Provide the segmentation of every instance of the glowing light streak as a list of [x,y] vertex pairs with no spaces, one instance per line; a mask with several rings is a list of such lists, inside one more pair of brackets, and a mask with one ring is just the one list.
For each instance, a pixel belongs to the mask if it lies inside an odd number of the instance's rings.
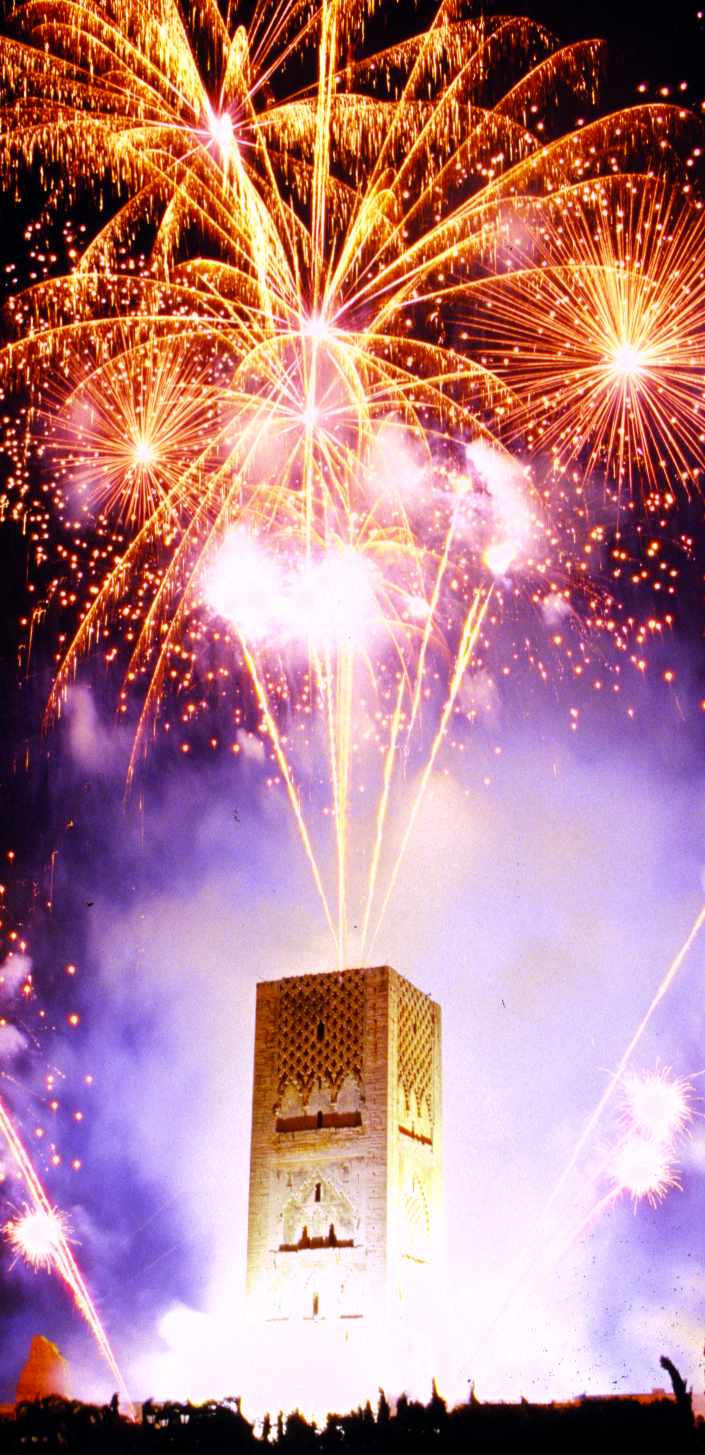
[[576,1144],[570,1158],[547,1203],[534,1231],[534,1236],[560,1194],[581,1152],[621,1081],[626,1067],[634,1052],[653,1014],[665,996],[705,921],[705,906],[703,906],[686,940],[668,969],[645,1015],[628,1045],[604,1092]]
[[609,1206],[613,1206],[619,1197],[626,1193],[632,1197],[635,1209],[639,1201],[645,1199],[653,1206],[664,1199],[669,1192],[681,1186],[673,1167],[672,1160],[666,1147],[636,1133],[626,1135],[611,1153],[615,1183],[572,1230],[550,1261],[557,1263]]
[[[625,1051],[603,1094],[579,1138],[565,1167],[527,1240],[525,1260],[511,1287],[478,1343],[478,1349],[512,1302],[534,1265],[534,1251],[551,1212],[564,1189],[581,1153],[618,1086],[625,1083],[624,1072],[651,1018],[668,991],[705,922],[705,904],[696,919],[686,939],[668,969],[647,1011]],[[670,1101],[671,1137],[675,1138],[689,1115],[687,1084],[679,1079],[671,1083],[672,1090],[664,1095],[662,1090],[658,1092],[659,1103],[658,1116],[654,1118],[653,1089],[649,1078],[642,1077],[642,1090],[635,1095],[631,1076],[626,1081],[630,1114],[630,1128],[623,1141],[631,1135],[640,1136],[640,1120],[649,1117],[652,1126],[664,1125],[664,1100]],[[617,1184],[571,1234],[566,1250],[599,1212],[625,1188]],[[653,1073],[653,1079],[665,1080],[666,1073]],[[663,1143],[652,1137],[654,1147],[663,1149]],[[668,1179],[664,1174],[664,1186],[667,1191]]]
[[384,917],[418,813],[439,749],[444,738],[447,725],[463,678],[466,671],[491,598],[492,591],[478,588],[464,626],[452,680],[438,727],[411,811],[400,849],[398,853],[370,947],[371,954]]
[[402,709],[406,686],[404,675],[402,675],[392,722],[389,747],[385,757],[383,788],[377,813],[375,839],[370,868],[369,882],[362,929],[362,946],[366,944],[370,917],[375,891],[378,866],[383,840],[383,835],[402,716]]
[[52,1252],[52,1263],[72,1292],[77,1307],[89,1326],[104,1358],[120,1389],[124,1393],[129,1404],[128,1392],[94,1305],[68,1243],[60,1221],[50,1203],[40,1181],[4,1106],[0,1102],[0,1129],[21,1172],[35,1205],[36,1211],[52,1229],[55,1246]]
[[244,640],[240,638],[242,651],[265,718],[266,724],[285,783],[298,828],[332,936],[336,939],[336,932],[326,896],[292,776],[273,714],[254,659]]

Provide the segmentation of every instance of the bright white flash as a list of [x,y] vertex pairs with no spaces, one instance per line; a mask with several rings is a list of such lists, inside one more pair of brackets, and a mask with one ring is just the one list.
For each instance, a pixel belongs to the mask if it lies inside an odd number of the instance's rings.
[[489,547],[485,553],[484,558],[485,563],[496,577],[505,575],[516,555],[514,546],[508,541],[498,545]]
[[230,114],[226,111],[221,114],[216,113],[209,105],[207,109],[209,130],[211,136],[218,146],[223,160],[227,158],[233,143],[233,126]]
[[617,1149],[614,1161],[614,1174],[618,1188],[629,1192],[636,1201],[646,1197],[652,1202],[660,1201],[671,1188],[678,1186],[671,1164],[666,1146],[636,1133],[627,1137]]
[[421,596],[409,596],[406,600],[406,608],[409,615],[413,618],[419,620],[425,620],[431,615],[431,607],[427,600]]
[[148,465],[154,462],[155,454],[153,447],[147,440],[142,439],[136,444],[135,451],[135,462],[139,465]]
[[31,1267],[35,1269],[50,1267],[59,1249],[66,1232],[66,1222],[56,1211],[48,1212],[40,1207],[33,1210],[27,1209],[22,1215],[6,1224],[5,1231],[12,1248]]
[[311,560],[289,559],[270,555],[265,544],[241,531],[234,532],[225,546],[207,584],[208,599],[215,610],[232,623],[251,646],[300,643],[314,650],[336,650],[344,643],[355,646],[367,641],[383,622],[375,597],[373,566],[353,549],[331,551]]
[[303,319],[301,327],[303,334],[309,337],[322,340],[330,337],[330,328],[324,316],[318,315],[312,315]]
[[630,1075],[625,1081],[626,1103],[625,1111],[629,1127],[636,1133],[657,1143],[668,1145],[683,1132],[692,1116],[690,1100],[691,1089],[689,1083],[682,1078],[671,1078],[667,1070]]
[[302,412],[302,420],[307,429],[312,429],[316,426],[319,416],[319,410],[311,405]]
[[623,342],[615,348],[612,359],[614,371],[626,379],[637,377],[643,365],[643,359],[640,351],[627,342]]

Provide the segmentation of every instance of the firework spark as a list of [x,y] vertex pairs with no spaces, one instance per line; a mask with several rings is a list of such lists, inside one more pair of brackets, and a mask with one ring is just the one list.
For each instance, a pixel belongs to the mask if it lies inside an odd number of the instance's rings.
[[692,1117],[691,1103],[692,1089],[690,1082],[684,1078],[672,1078],[668,1069],[663,1069],[638,1075],[633,1073],[624,1078],[625,1108],[625,1119],[632,1135],[640,1137],[665,1147],[672,1144],[683,1132]]
[[680,1186],[668,1150],[662,1143],[654,1142],[651,1138],[637,1134],[633,1134],[627,1137],[615,1153],[614,1160],[615,1189],[612,1194],[613,1198],[626,1191],[633,1199],[635,1204],[645,1198],[653,1205],[664,1198],[669,1191]]
[[16,1162],[32,1198],[32,1206],[26,1216],[13,1225],[12,1243],[35,1267],[52,1266],[61,1276],[71,1291],[77,1307],[88,1324],[107,1364],[129,1403],[129,1396],[123,1379],[99,1317],[67,1240],[64,1219],[51,1205],[23,1144],[4,1107],[0,1102],[0,1129]]
[[[312,838],[282,718],[297,697],[326,724],[337,851],[337,914],[314,873],[342,960],[345,956],[347,838],[355,751],[351,707],[368,690],[397,704],[381,716],[387,735],[364,923],[369,924],[393,770],[413,728],[430,730],[431,754],[420,781],[423,789],[447,727],[496,573],[551,570],[546,543],[535,561],[517,561],[515,544],[471,528],[463,446],[513,417],[516,394],[464,344],[453,321],[458,299],[501,239],[504,207],[519,194],[562,196],[600,167],[604,147],[643,154],[676,124],[663,108],[642,108],[627,128],[621,113],[564,136],[548,98],[560,96],[566,112],[595,94],[602,50],[594,44],[561,49],[543,29],[523,19],[465,20],[443,4],[430,30],[373,57],[354,57],[354,9],[329,2],[316,13],[288,4],[230,34],[211,7],[178,22],[167,0],[148,18],[132,3],[109,16],[89,5],[66,27],[61,6],[49,2],[12,18],[19,40],[8,43],[5,169],[19,175],[27,149],[42,145],[62,160],[68,191],[97,176],[98,151],[130,196],[89,245],[71,276],[31,288],[12,308],[17,340],[2,355],[8,377],[53,365],[63,404],[47,432],[65,489],[81,489],[90,472],[93,505],[129,528],[130,543],[98,585],[57,677],[50,710],[57,711],[81,655],[112,620],[130,617],[128,683],[147,676],[132,765],[156,722],[183,638],[214,602],[232,624],[312,864]],[[246,535],[267,558],[257,596],[270,584],[266,632],[222,585],[226,564]],[[386,432],[398,458],[410,445],[420,457],[424,488],[416,501],[375,473],[375,455]],[[292,100],[267,97],[268,84],[316,35],[318,76]],[[298,683],[278,669],[277,584],[284,581],[287,614],[298,613]],[[152,212],[159,218],[150,271],[119,266],[119,250]],[[447,664],[434,727],[420,707],[434,692],[440,654]],[[215,248],[216,258],[183,256],[189,228]],[[344,625],[320,593],[334,578]],[[57,59],[56,81],[47,89],[45,46]],[[488,67],[509,86],[498,102]],[[207,51],[208,86],[198,66]],[[14,104],[20,76],[26,99]]]
[[68,1222],[64,1215],[56,1209],[46,1211],[43,1207],[25,1208],[21,1214],[10,1219],[4,1230],[13,1251],[35,1270],[43,1269],[47,1270],[56,1265],[64,1244],[68,1241]]
[[529,450],[553,455],[553,470],[563,475],[572,463],[584,462],[588,474],[598,468],[624,486],[655,485],[668,466],[686,488],[698,486],[705,463],[705,421],[702,382],[705,363],[705,270],[703,266],[705,215],[684,194],[650,178],[619,177],[586,187],[579,186],[556,207],[551,201],[524,211],[525,233],[507,275],[489,277],[478,285],[471,325],[481,334],[488,360],[521,400],[514,424],[514,438],[525,441]]

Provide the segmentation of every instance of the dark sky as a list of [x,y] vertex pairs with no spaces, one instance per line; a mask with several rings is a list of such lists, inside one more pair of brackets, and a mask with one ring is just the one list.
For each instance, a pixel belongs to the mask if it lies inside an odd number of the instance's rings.
[[646,82],[652,90],[662,86],[677,87],[686,80],[691,92],[698,96],[703,83],[703,22],[697,5],[678,0],[673,4],[656,6],[625,0],[612,4],[607,0],[596,0],[583,4],[570,0],[545,0],[527,7],[527,13],[544,24],[565,42],[591,37],[605,38],[609,42],[611,70],[627,90]]

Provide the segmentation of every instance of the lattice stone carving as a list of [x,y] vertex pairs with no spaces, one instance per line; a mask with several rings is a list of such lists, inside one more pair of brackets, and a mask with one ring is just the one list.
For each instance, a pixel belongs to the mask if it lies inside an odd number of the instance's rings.
[[364,972],[357,970],[348,970],[337,974],[309,975],[281,982],[278,1013],[277,1054],[278,1112],[287,1083],[298,1087],[305,1106],[318,1079],[328,1086],[334,1104],[345,1077],[351,1077],[358,1085],[362,1085],[365,988]]
[[433,1050],[434,1038],[433,1005],[428,997],[400,977],[400,984],[398,1008],[398,1073],[399,1083],[403,1088],[407,1111],[409,1111],[411,1092],[415,1092],[417,1106],[420,1112],[422,1098],[426,1099],[429,1117],[432,1125],[434,1119],[433,1096]]
[[421,1260],[427,1259],[430,1228],[428,1208],[423,1188],[418,1178],[414,1176],[404,1195],[404,1211],[408,1240],[408,1255]]

